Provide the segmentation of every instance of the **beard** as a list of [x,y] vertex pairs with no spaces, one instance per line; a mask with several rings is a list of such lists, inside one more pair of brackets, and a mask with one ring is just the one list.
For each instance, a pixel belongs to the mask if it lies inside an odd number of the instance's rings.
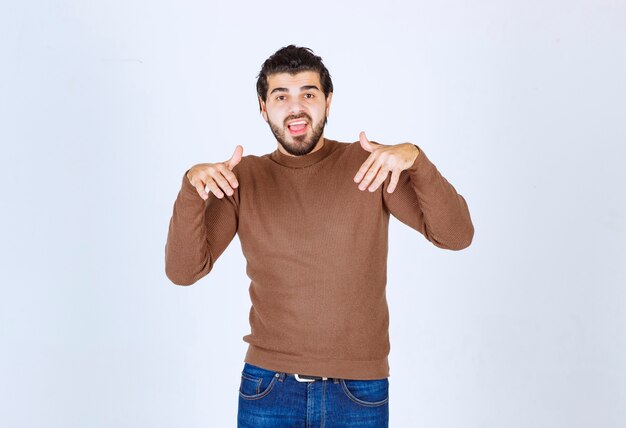
[[[308,132],[302,135],[296,136],[289,135],[289,131],[287,126],[281,127],[270,121],[269,122],[270,129],[278,142],[285,150],[288,153],[295,156],[300,156],[308,154],[313,150],[323,134],[326,121],[326,116],[314,127],[308,115],[300,115],[302,116],[295,117],[291,116],[286,119],[285,122],[300,118],[306,118],[311,131],[311,137],[307,138]],[[289,142],[290,138],[293,142]]]

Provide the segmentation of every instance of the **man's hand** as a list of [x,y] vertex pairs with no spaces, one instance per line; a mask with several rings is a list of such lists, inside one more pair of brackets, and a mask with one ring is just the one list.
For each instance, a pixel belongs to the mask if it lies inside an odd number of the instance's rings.
[[364,190],[369,185],[369,191],[373,192],[384,182],[387,177],[389,172],[392,172],[390,183],[387,189],[387,193],[392,193],[399,180],[401,171],[408,169],[412,165],[419,154],[419,149],[413,143],[403,143],[395,145],[385,145],[371,142],[365,137],[365,132],[361,131],[359,135],[361,147],[365,150],[371,153],[362,165],[354,178],[354,182],[359,183],[359,190]]
[[192,167],[187,174],[187,178],[196,189],[199,195],[205,200],[209,197],[205,189],[207,186],[219,199],[224,196],[223,191],[230,196],[235,192],[232,190],[238,186],[238,181],[232,170],[241,160],[243,151],[243,147],[237,144],[233,156],[228,160],[223,162],[213,163],[204,163],[198,164]]

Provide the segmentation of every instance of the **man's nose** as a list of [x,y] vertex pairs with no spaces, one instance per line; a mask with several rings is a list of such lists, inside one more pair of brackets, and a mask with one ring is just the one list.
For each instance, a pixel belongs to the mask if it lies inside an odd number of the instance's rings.
[[291,101],[291,102],[289,106],[289,112],[290,114],[295,115],[299,114],[303,112],[302,105],[298,99]]

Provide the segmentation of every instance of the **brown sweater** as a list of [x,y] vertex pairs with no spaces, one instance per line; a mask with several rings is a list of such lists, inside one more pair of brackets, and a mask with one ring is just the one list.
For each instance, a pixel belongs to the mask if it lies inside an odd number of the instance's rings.
[[459,251],[471,244],[474,231],[466,201],[438,171],[422,149],[411,167],[402,172],[394,193],[386,192],[391,174],[375,192],[360,191],[353,178],[370,153],[361,148],[359,142],[344,143],[326,139],[321,149],[303,156],[291,157],[277,150],[264,156],[246,155],[233,169],[239,183],[233,195],[219,199],[211,192],[205,202],[184,174],[181,189],[174,204],[165,250],[165,269],[167,277],[176,285],[191,285],[209,273],[237,232],[247,264],[247,274],[251,280],[249,291],[252,304],[249,315],[251,333],[242,338],[249,344],[244,361],[270,370],[347,379],[379,379],[389,376],[389,319],[386,290],[389,213],[422,234],[437,247]]

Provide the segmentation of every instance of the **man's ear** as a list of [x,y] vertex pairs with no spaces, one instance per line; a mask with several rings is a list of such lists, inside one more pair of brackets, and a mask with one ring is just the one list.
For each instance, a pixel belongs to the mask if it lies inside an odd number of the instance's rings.
[[266,122],[268,122],[268,118],[266,109],[266,105],[264,101],[262,100],[260,96],[258,96],[259,106],[260,106],[261,114],[263,118]]
[[328,118],[329,114],[330,106],[332,100],[333,92],[329,92],[329,93],[326,99],[326,115]]

